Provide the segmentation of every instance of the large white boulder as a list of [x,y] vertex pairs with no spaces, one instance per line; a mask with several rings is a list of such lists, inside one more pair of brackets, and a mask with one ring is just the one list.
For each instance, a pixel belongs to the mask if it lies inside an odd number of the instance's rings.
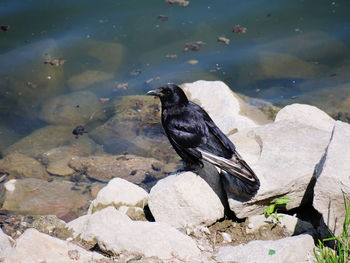
[[1,228],[0,229],[0,262],[5,262],[5,260],[9,255],[12,248],[11,243],[13,240],[3,232]]
[[317,107],[305,104],[299,104],[295,103],[284,107],[278,112],[275,118],[275,122],[284,120],[297,122],[320,129],[330,132],[332,131],[335,121],[335,120],[326,113],[318,108]]
[[147,204],[148,194],[145,190],[138,186],[123,179],[119,178],[112,178],[107,185],[99,191],[97,196],[90,205],[88,213],[92,213],[103,208],[107,206],[113,206],[117,208],[121,206],[138,207],[142,208]]
[[100,254],[93,252],[87,251],[79,246],[63,240],[41,233],[35,229],[31,228],[26,230],[16,241],[16,245],[12,250],[6,262],[7,263],[30,263],[34,262],[61,263],[76,262],[74,263],[97,262],[101,262],[98,260],[105,260],[106,263],[108,259]]
[[[320,161],[328,144],[331,134],[331,132],[328,127],[332,120],[327,119],[319,125],[312,122],[310,126],[304,117],[300,122],[296,116],[300,115],[300,107],[292,107],[288,110],[290,118],[284,118],[282,113],[274,123],[269,124],[253,129],[235,134],[230,137],[237,147],[238,151],[253,169],[261,181],[261,186],[256,196],[249,201],[243,202],[238,198],[230,193],[228,194],[230,209],[235,212],[237,217],[242,218],[252,215],[262,213],[268,204],[274,201],[274,198],[285,196],[291,198],[293,202],[288,203],[286,208],[291,209],[297,207],[303,202],[311,201],[311,197],[306,190],[309,185],[315,178],[313,177],[316,166]],[[313,108],[303,107],[306,116],[309,109],[311,115],[318,111]],[[244,143],[249,143],[250,147],[246,147]],[[319,113],[322,117],[326,114]]]
[[181,86],[190,100],[198,104],[205,109],[216,124],[225,134],[231,134],[239,130],[260,126],[260,124],[268,122],[266,117],[259,111],[251,108],[223,82],[219,81],[206,81],[200,80],[192,83],[186,83]]
[[338,121],[335,124],[331,139],[317,173],[318,178],[314,190],[313,206],[322,214],[324,221],[328,228],[337,235],[341,234],[343,223],[345,216],[345,210],[342,193],[344,193],[347,202],[349,202],[350,196],[350,147],[350,124]]
[[148,257],[154,256],[164,260],[169,259],[177,255],[178,258],[185,259],[197,258],[201,253],[192,239],[169,225],[164,223],[140,221],[132,221],[128,216],[110,206],[102,210],[98,211],[91,215],[87,215],[76,219],[67,224],[67,227],[73,230],[75,238],[78,236],[87,242],[96,241],[101,249],[107,252],[111,252],[116,255],[126,251],[130,253],[142,254]]
[[153,216],[157,222],[164,222],[176,227],[184,227],[187,225],[210,225],[212,224],[224,216],[224,208],[219,198],[208,184],[199,176],[191,172],[182,172],[167,177],[157,182],[157,183],[151,190],[149,197],[148,204]]
[[306,234],[275,240],[266,240],[268,241],[256,240],[252,241],[247,244],[235,246],[226,246],[220,247],[217,254],[215,254],[215,259],[220,262],[228,262],[251,263],[259,262],[260,263],[309,263],[316,262],[313,254],[314,242],[312,236]]

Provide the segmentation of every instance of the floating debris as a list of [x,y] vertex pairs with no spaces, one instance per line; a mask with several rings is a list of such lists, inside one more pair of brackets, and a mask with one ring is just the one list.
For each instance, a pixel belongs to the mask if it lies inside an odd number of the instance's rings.
[[0,28],[2,31],[6,31],[5,32],[10,30],[10,26],[8,25],[1,25]]
[[269,18],[273,15],[270,13],[269,13],[264,17]]
[[141,74],[143,72],[141,70],[137,69],[132,71],[131,70],[130,75],[135,76],[137,76]]
[[168,21],[168,17],[164,15],[158,15],[157,18],[158,20],[163,21]]
[[300,28],[295,28],[294,31],[299,33],[302,32]]
[[78,139],[79,135],[83,135],[84,133],[88,133],[82,125],[80,125],[76,127],[72,132],[73,135],[75,135],[75,138]]
[[117,85],[117,89],[122,89],[126,90],[128,86],[128,83],[122,83]]
[[99,98],[99,100],[101,103],[105,103],[110,101],[110,98]]
[[57,58],[50,60],[51,59],[47,59],[45,62],[44,60],[44,64],[49,64],[53,66],[60,66],[64,65],[67,61],[68,60],[58,59]]
[[187,64],[194,65],[196,64],[200,61],[196,60],[190,60],[186,62],[189,63]]
[[230,39],[223,37],[219,37],[217,40],[218,42],[222,42],[228,45],[230,43]]
[[149,79],[144,82],[147,84],[151,83],[154,79],[152,78]]
[[184,52],[185,50],[186,52],[190,50],[193,51],[197,51],[201,49],[199,48],[203,45],[205,45],[205,42],[201,41],[197,41],[193,43],[186,43],[184,48]]
[[184,7],[188,6],[190,2],[185,0],[165,0],[166,3],[171,4],[177,3],[178,4],[181,6],[185,6]]
[[175,54],[168,54],[164,57],[168,59],[173,59],[177,58],[177,55]]
[[37,88],[37,85],[31,82],[27,82],[27,86],[30,88],[34,88],[33,89]]
[[247,28],[239,25],[235,25],[233,28],[232,32],[240,34],[245,34],[247,30]]

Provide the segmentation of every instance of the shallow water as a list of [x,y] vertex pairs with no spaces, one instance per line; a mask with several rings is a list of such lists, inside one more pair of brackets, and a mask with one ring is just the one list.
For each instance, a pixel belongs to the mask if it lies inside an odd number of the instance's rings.
[[[313,104],[323,109],[333,116],[350,121],[350,0],[330,1],[275,1],[259,0],[245,1],[227,0],[215,1],[211,0],[193,1],[186,7],[176,4],[170,5],[163,1],[128,1],[106,0],[97,1],[39,0],[1,0],[0,5],[0,25],[10,25],[9,31],[0,30],[0,151],[4,157],[9,146],[33,132],[38,143],[26,142],[30,147],[38,148],[39,153],[27,149],[25,153],[36,158],[40,157],[40,150],[47,151],[56,146],[77,144],[71,132],[76,125],[85,125],[90,132],[112,117],[119,107],[115,100],[126,95],[144,94],[148,90],[168,82],[182,83],[200,80],[222,80],[235,91],[251,97],[263,99],[279,106],[297,102]],[[126,139],[119,143],[111,142],[114,138],[101,138],[99,130],[94,136],[107,152],[118,153],[125,149],[113,150],[116,145],[138,150],[139,142]],[[184,50],[186,43],[193,43],[197,41],[205,42],[196,51]],[[51,124],[65,126],[58,128],[52,127],[47,129],[44,138],[41,128]],[[247,29],[245,33],[232,32],[236,24]],[[229,44],[217,41],[218,37],[224,37],[230,40]],[[197,64],[189,64],[189,60],[198,60]],[[82,147],[90,142],[79,141]],[[128,131],[120,134],[127,137]],[[68,133],[69,139],[62,139]]]
[[[0,69],[1,115],[0,124],[23,136],[47,124],[37,116],[41,107],[49,98],[72,92],[79,81],[70,84],[69,79],[88,70],[93,70],[110,74],[97,81],[88,83],[84,88],[93,91],[97,96],[110,98],[131,94],[143,94],[151,88],[169,82],[190,82],[200,79],[225,81],[233,90],[250,96],[264,99],[278,105],[283,105],[294,102],[305,102],[317,105],[333,114],[344,109],[340,104],[350,95],[348,83],[350,78],[347,73],[350,68],[350,1],[234,1],[230,0],[214,1],[191,1],[187,8],[176,4],[170,5],[162,1],[129,1],[105,0],[99,1],[1,0],[0,5],[1,25],[10,25],[9,31],[0,31]],[[205,41],[198,51],[184,51],[185,42]],[[42,63],[48,59],[60,58],[66,60],[65,64],[57,67]],[[233,27],[238,24],[248,29],[245,34],[232,33]],[[231,40],[229,45],[216,41],[221,35]],[[119,83],[129,83],[126,90],[115,88]],[[51,76],[54,70],[59,76],[59,81],[52,86],[56,76]],[[169,60],[164,56],[173,54],[178,57]],[[188,60],[199,60],[195,65],[187,64]],[[129,73],[137,69],[141,73],[136,76]],[[158,19],[159,14],[166,16],[168,21]],[[328,106],[328,97],[335,101]],[[144,82],[151,79],[150,84]],[[44,79],[52,77],[49,81]]]

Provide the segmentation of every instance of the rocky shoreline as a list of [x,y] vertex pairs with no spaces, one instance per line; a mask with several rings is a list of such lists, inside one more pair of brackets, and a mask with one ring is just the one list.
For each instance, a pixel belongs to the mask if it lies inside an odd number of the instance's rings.
[[[336,234],[340,233],[345,215],[342,192],[348,200],[350,196],[350,153],[346,146],[350,143],[350,124],[333,119],[321,110],[313,106],[302,104],[292,104],[279,110],[273,121],[261,111],[247,103],[220,81],[199,81],[182,85],[189,98],[206,109],[216,123],[236,145],[238,151],[254,170],[261,182],[261,188],[251,200],[243,201],[226,185],[217,170],[207,167],[197,174],[190,172],[175,172],[181,165],[159,129],[159,103],[137,95],[116,100],[119,111],[107,120],[103,114],[96,117],[96,123],[89,134],[76,139],[68,136],[67,120],[64,109],[60,118],[51,118],[55,110],[46,109],[46,118],[51,124],[12,144],[3,152],[4,158],[0,160],[0,172],[8,177],[1,183],[0,198],[1,210],[19,215],[18,227],[13,227],[14,232],[10,233],[6,220],[0,225],[4,231],[0,231],[0,262],[223,262],[315,262],[313,252],[315,239],[327,235],[328,229]],[[261,215],[267,206],[283,196],[291,199],[281,220],[277,223]],[[312,208],[310,222],[303,221],[302,207]],[[105,153],[98,143],[112,150],[109,154]],[[86,116],[72,116],[87,121]]]

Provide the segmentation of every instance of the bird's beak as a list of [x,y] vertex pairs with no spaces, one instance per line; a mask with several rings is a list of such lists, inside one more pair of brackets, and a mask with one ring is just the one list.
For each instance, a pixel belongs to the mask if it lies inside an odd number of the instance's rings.
[[162,96],[161,89],[154,89],[156,90],[151,90],[146,93],[146,95],[157,96],[159,97]]

